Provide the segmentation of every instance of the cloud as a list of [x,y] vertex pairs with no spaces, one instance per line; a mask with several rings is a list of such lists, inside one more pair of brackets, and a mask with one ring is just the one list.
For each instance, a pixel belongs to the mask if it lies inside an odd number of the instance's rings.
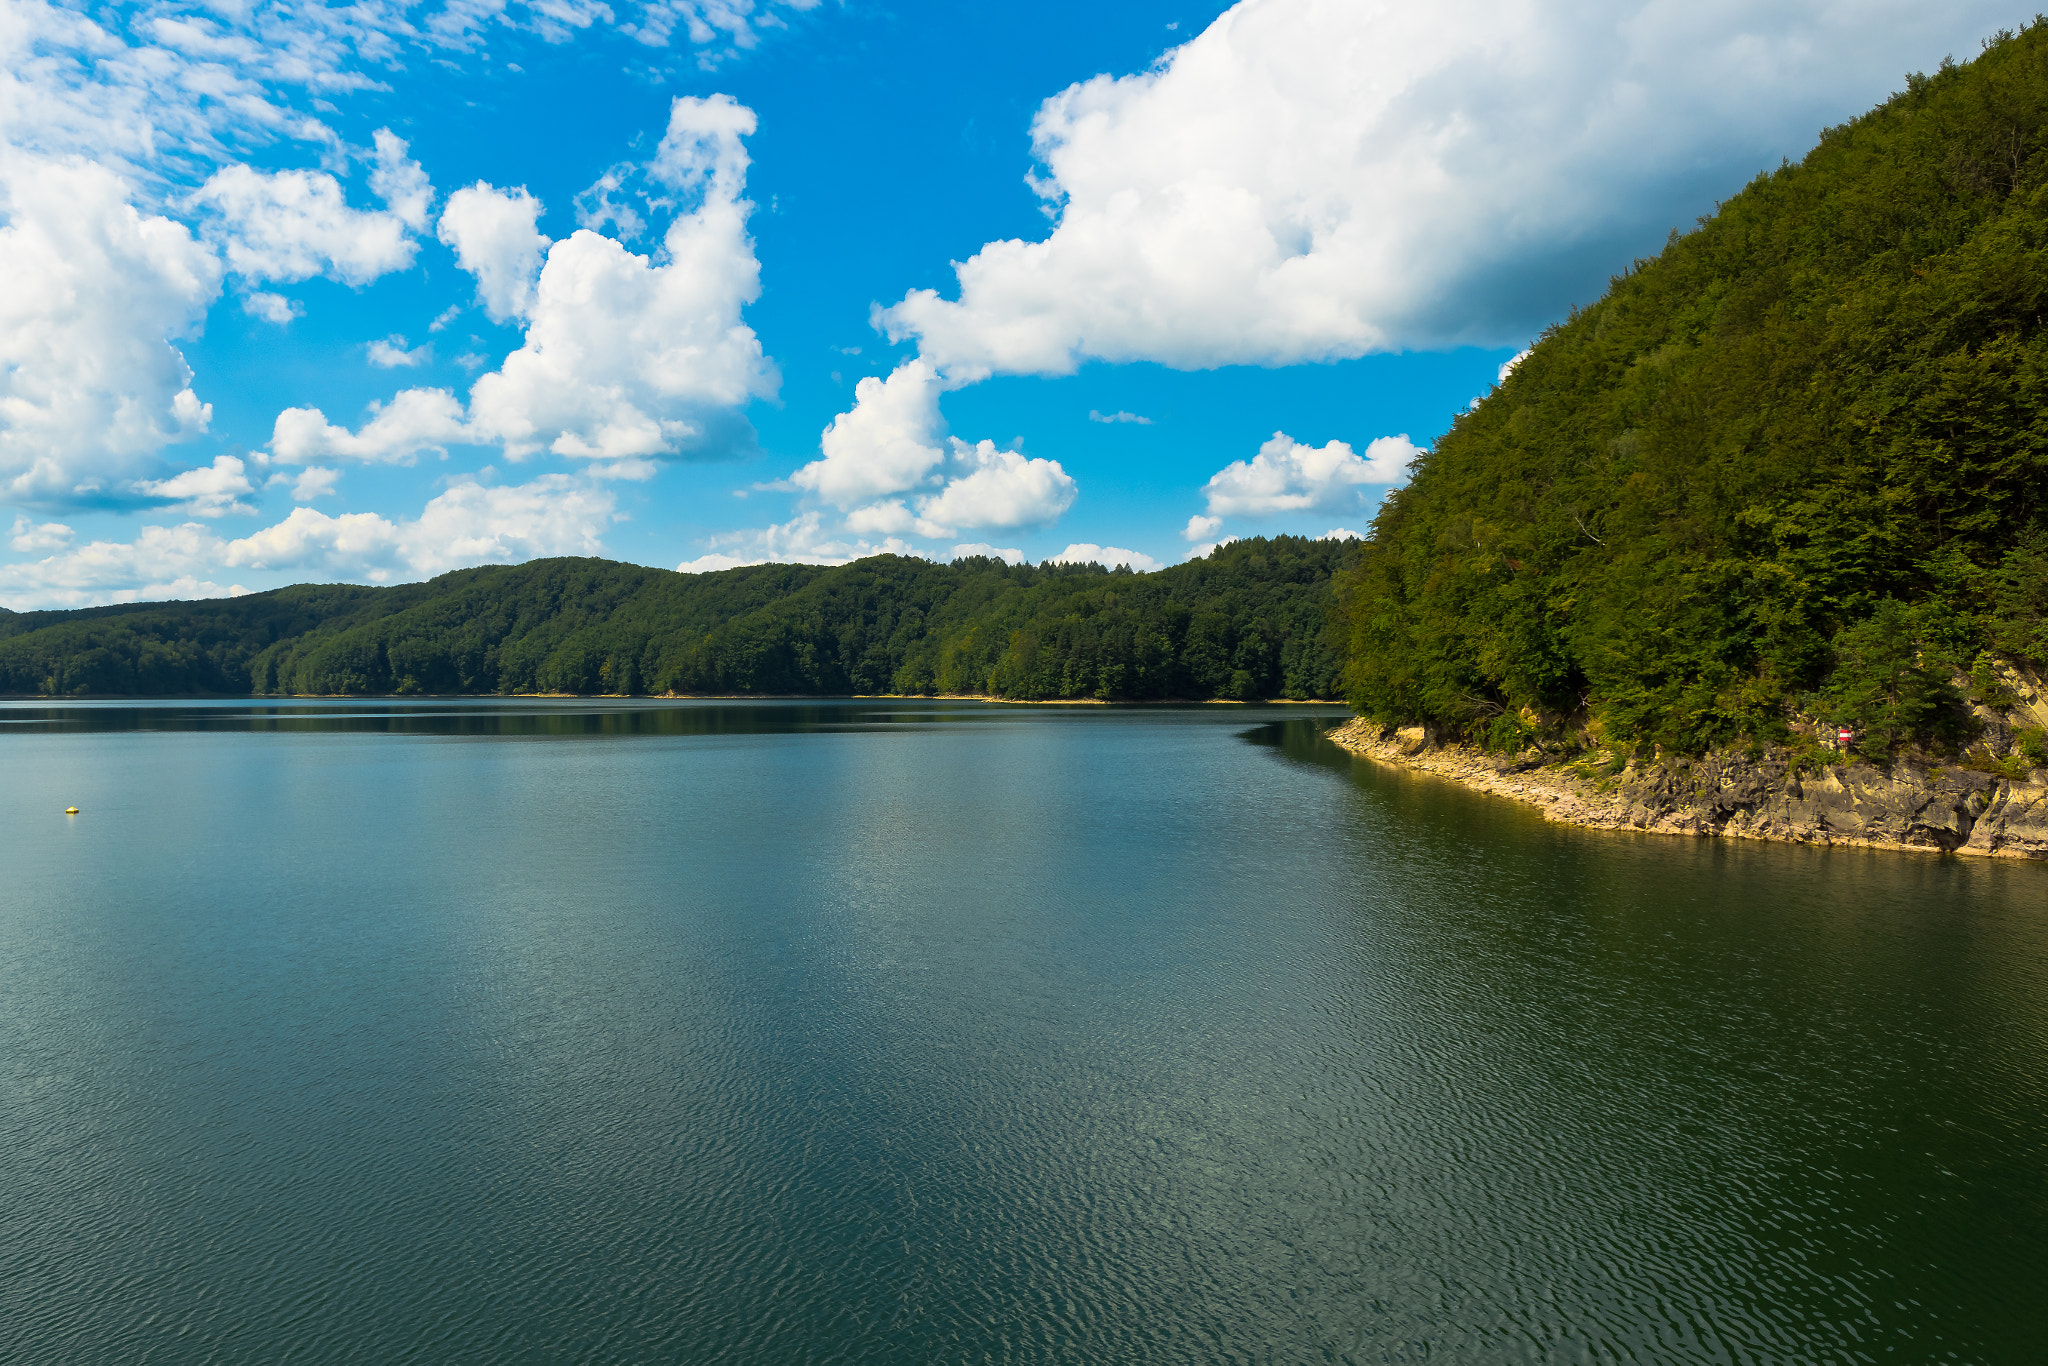
[[[974,444],[944,434],[938,399],[946,385],[928,364],[912,359],[884,378],[866,377],[857,384],[854,408],[836,417],[820,438],[822,457],[791,474],[787,484],[833,506],[848,510],[845,529],[857,535],[914,533],[927,538],[947,538],[963,528],[1024,526],[1049,522],[1063,514],[1078,496],[1078,486],[1058,462],[999,449],[988,439]],[[915,494],[911,500],[891,495]]]
[[1315,539],[1322,540],[1364,540],[1365,538],[1362,534],[1347,528],[1338,527],[1330,529]]
[[744,231],[744,206],[719,201],[674,222],[663,241],[668,260],[662,265],[584,229],[550,248],[524,344],[471,389],[470,414],[480,436],[500,443],[515,458],[546,448],[559,455],[609,459],[629,456],[724,455],[745,438],[724,415],[776,390],[777,377],[754,332],[740,320],[741,309],[758,295],[758,266]]
[[676,572],[688,574],[716,572],[762,562],[743,557],[713,552],[676,565]]
[[1087,543],[1073,543],[1051,558],[1051,563],[1072,564],[1097,563],[1109,568],[1125,564],[1137,572],[1148,572],[1160,567],[1160,562],[1152,557],[1136,551]]
[[105,499],[113,483],[145,466],[161,447],[204,432],[212,411],[192,390],[192,371],[172,340],[194,333],[220,290],[220,264],[185,227],[164,217],[142,215],[130,202],[130,185],[105,167],[78,160],[0,159],[0,260],[5,262],[6,287],[0,289],[0,496],[15,502],[76,503]]
[[[815,0],[725,0],[612,7],[583,0],[505,5],[493,0],[360,0],[344,5],[297,5],[275,0],[197,5],[76,6],[9,0],[0,10],[0,242],[8,282],[0,291],[0,497],[54,504],[118,501],[111,489],[153,469],[159,448],[203,431],[210,415],[177,348],[217,299],[224,264],[250,285],[322,275],[358,285],[410,264],[433,207],[433,187],[398,135],[379,128],[369,149],[353,147],[327,122],[346,93],[381,89],[392,71],[462,65],[490,34],[515,29],[555,38],[590,24],[614,25],[651,46],[695,46],[702,61],[750,47]],[[304,308],[279,293],[250,289],[241,300],[248,314],[284,326]],[[360,161],[381,209],[350,204],[335,174]],[[326,169],[259,169],[247,164],[256,148],[288,165],[294,151],[314,153]],[[199,241],[174,219],[197,212],[204,229]]]
[[667,132],[648,173],[651,180],[702,195],[696,207],[675,217],[662,238],[661,261],[631,252],[614,240],[583,228],[551,246],[539,278],[524,342],[495,372],[479,377],[470,394],[470,423],[480,439],[496,441],[515,459],[544,448],[565,456],[608,460],[654,456],[715,457],[742,452],[752,445],[752,432],[737,411],[753,398],[773,396],[779,377],[741,311],[759,295],[759,266],[745,224],[753,206],[741,196],[747,159],[739,138],[753,127],[753,112],[721,96],[675,99]]
[[322,275],[356,287],[411,265],[418,245],[410,230],[424,225],[431,190],[418,164],[403,159],[405,144],[382,129],[378,136],[379,163],[371,182],[398,197],[397,209],[361,210],[348,207],[339,183],[329,173],[301,170],[262,172],[241,164],[217,171],[194,193],[191,203],[211,214],[206,236],[223,247],[229,270],[248,280],[294,282]]
[[406,340],[401,334],[392,334],[389,338],[372,341],[366,347],[367,359],[372,366],[380,368],[413,367],[428,363],[431,358],[431,345],[425,344],[413,350],[406,350]]
[[735,53],[755,49],[764,32],[787,27],[785,14],[806,12],[817,7],[819,0],[677,0],[654,0],[639,7],[637,19],[619,25],[622,31],[651,46],[666,46],[679,28],[688,42],[700,50],[699,65],[708,69]]
[[1021,550],[1014,548],[1001,548],[985,543],[966,543],[953,545],[950,554],[953,559],[980,557],[998,559],[1012,565],[1022,564],[1025,559]]
[[334,494],[341,477],[341,470],[318,466],[307,466],[294,477],[281,472],[272,476],[271,483],[290,482],[293,501],[301,503],[309,503]]
[[1819,128],[1862,111],[1898,85],[1899,73],[1975,43],[2012,13],[1991,0],[1746,0],[1688,7],[1663,0],[1447,0],[1435,5],[1363,5],[1344,0],[1245,0],[1143,73],[1083,81],[1043,102],[1031,129],[1040,171],[1030,179],[1057,221],[1044,241],[992,241],[957,268],[957,298],[917,289],[875,316],[893,339],[915,338],[922,357],[950,379],[971,381],[992,373],[1068,374],[1086,359],[1157,362],[1178,368],[1321,361],[1392,350],[1517,342],[1600,291],[1611,272],[1784,156],[1801,154]]
[[677,565],[678,572],[697,573],[762,563],[804,563],[834,565],[877,554],[916,555],[914,547],[892,537],[875,543],[864,538],[846,539],[843,533],[827,528],[822,513],[811,509],[782,524],[758,529],[717,535],[707,539],[711,552]]
[[410,389],[399,392],[388,404],[371,404],[369,419],[354,433],[328,422],[320,409],[295,407],[282,411],[275,420],[270,446],[272,457],[290,464],[330,458],[375,463],[411,463],[420,451],[473,440],[459,400],[447,389]]
[[243,296],[242,306],[245,313],[280,326],[287,325],[296,318],[304,315],[304,304],[279,294],[268,292],[255,292]]
[[1215,541],[1193,545],[1185,554],[1184,561],[1192,561],[1207,558],[1217,549],[1236,542],[1242,538],[1233,535],[1223,537]]
[[525,485],[491,487],[473,482],[458,483],[430,501],[414,521],[393,523],[373,514],[347,514],[331,517],[306,507],[296,508],[283,522],[227,546],[226,563],[236,567],[297,570],[311,565],[348,576],[383,581],[401,573],[423,577],[478,563],[514,563],[541,556],[602,553],[601,533],[613,521],[615,504],[610,494],[563,474],[545,475]]
[[1197,514],[1191,516],[1182,534],[1185,539],[1192,542],[1198,542],[1215,535],[1224,523],[1220,516],[1206,516]]
[[1309,447],[1277,431],[1250,462],[1236,460],[1212,477],[1203,489],[1211,518],[1195,520],[1210,521],[1223,516],[1260,516],[1350,505],[1358,486],[1403,482],[1409,463],[1422,453],[1404,435],[1376,438],[1362,458],[1346,443],[1334,440],[1319,448]]
[[455,250],[458,264],[477,280],[477,298],[494,322],[526,317],[532,312],[535,285],[550,241],[535,226],[544,206],[522,186],[508,193],[481,181],[452,193],[436,228],[439,241]]
[[1020,452],[998,449],[987,439],[972,447],[952,437],[952,469],[965,471],[950,479],[938,494],[918,501],[919,522],[935,527],[951,528],[1014,527],[1047,523],[1060,517],[1074,502],[1079,488],[1057,461],[1023,456]]
[[932,366],[915,359],[900,366],[886,378],[865,377],[856,384],[854,408],[834,418],[820,439],[823,458],[806,465],[791,476],[789,483],[837,507],[847,507],[879,496],[906,491],[922,483],[945,458],[938,401],[944,386]]
[[232,513],[254,515],[256,508],[238,501],[241,495],[251,493],[253,488],[246,475],[244,462],[235,456],[223,455],[215,458],[211,466],[198,467],[161,480],[139,481],[133,485],[134,491],[148,498],[163,500],[173,505],[175,510],[207,518],[215,518]]
[[744,188],[750,162],[743,140],[758,131],[755,112],[724,93],[706,97],[678,96],[672,103],[669,125],[652,161],[646,166],[647,179],[687,197],[704,200],[736,198]]
[[[1526,347],[1502,363],[1497,372],[1495,388],[1504,383],[1511,372],[1531,353]],[[1466,406],[1466,411],[1475,410],[1489,395],[1475,395]]]
[[27,515],[16,515],[9,544],[14,552],[30,554],[57,550],[69,544],[75,533],[70,526],[54,522],[33,525]]
[[515,487],[460,482],[427,503],[417,519],[393,521],[371,512],[331,516],[302,505],[276,524],[239,539],[224,539],[200,523],[145,527],[129,542],[97,541],[29,562],[0,566],[0,602],[16,610],[224,594],[221,581],[253,572],[381,583],[421,578],[478,563],[511,563],[542,556],[603,553],[602,533],[615,519],[615,504],[609,492],[568,475],[555,473]]
[[428,223],[433,194],[430,182],[423,168],[407,156],[408,144],[387,129],[378,129],[373,135],[376,165],[370,176],[371,190],[385,202],[388,212],[414,232],[424,231]]
[[1088,415],[1090,421],[1107,424],[1123,424],[1153,425],[1153,419],[1122,410],[1112,414],[1105,414],[1092,409]]

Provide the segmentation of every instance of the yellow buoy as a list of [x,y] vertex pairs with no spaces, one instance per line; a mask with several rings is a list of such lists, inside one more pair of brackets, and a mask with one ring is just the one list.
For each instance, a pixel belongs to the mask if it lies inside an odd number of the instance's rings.
[[70,806],[65,809],[65,814],[70,815],[79,814],[79,809],[75,806]]

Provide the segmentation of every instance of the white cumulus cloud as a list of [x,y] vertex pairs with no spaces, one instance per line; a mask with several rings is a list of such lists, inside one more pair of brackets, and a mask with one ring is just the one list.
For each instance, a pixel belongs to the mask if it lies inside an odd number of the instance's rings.
[[133,486],[135,492],[152,499],[161,499],[173,504],[176,510],[207,518],[216,518],[232,513],[254,515],[255,508],[239,501],[240,497],[253,491],[242,459],[222,454],[209,465],[190,469],[164,479],[136,482]]
[[821,457],[790,475],[789,486],[847,511],[844,527],[855,535],[906,534],[943,539],[967,528],[1027,526],[1057,520],[1078,497],[1078,485],[1058,462],[998,448],[989,440],[971,443],[945,434],[938,399],[947,386],[930,365],[913,358],[884,378],[866,377],[857,384],[855,407],[835,418],[820,438]]
[[328,421],[319,409],[294,407],[282,411],[275,420],[270,446],[272,457],[287,463],[303,463],[320,459],[342,459],[373,463],[409,463],[422,451],[472,439],[459,401],[446,389],[410,389],[399,392],[388,404],[372,405],[370,417],[353,433]]
[[1051,558],[1051,562],[1073,564],[1097,563],[1107,567],[1127,566],[1138,572],[1148,572],[1160,567],[1160,562],[1149,555],[1123,548],[1086,543],[1073,543]]
[[1739,0],[1703,6],[1657,0],[1459,0],[1400,5],[1341,0],[1244,0],[1150,69],[1124,77],[1096,76],[1046,100],[1031,127],[1041,173],[1032,179],[1057,221],[1044,241],[992,241],[957,268],[957,298],[917,289],[877,318],[893,338],[916,337],[923,358],[956,380],[996,373],[1069,374],[1084,360],[1154,361],[1181,368],[1326,360],[1396,349],[1518,341],[1602,289],[1609,274],[1785,155],[1801,155],[1821,127],[1859,113],[1946,52],[1966,52],[2014,11],[1991,0]]
[[1236,460],[1213,476],[1203,488],[1210,516],[1191,520],[1187,534],[1194,540],[1197,522],[1208,523],[1225,516],[1266,516],[1278,513],[1335,508],[1352,504],[1359,486],[1397,483],[1405,480],[1408,464],[1422,453],[1403,435],[1374,439],[1362,458],[1348,443],[1334,440],[1313,448],[1277,431],[1250,462]]
[[259,291],[245,295],[242,301],[242,307],[249,315],[283,327],[304,314],[304,305],[298,301],[276,293]]
[[280,470],[270,482],[290,482],[293,501],[300,503],[309,503],[334,494],[341,478],[341,471],[332,467],[308,466],[292,476]]
[[1004,548],[985,543],[965,543],[953,545],[950,553],[953,559],[980,557],[999,559],[1011,565],[1021,564],[1024,559],[1023,551],[1016,548]]
[[603,533],[616,518],[614,498],[603,488],[565,474],[551,474],[522,485],[490,486],[470,481],[457,483],[427,503],[417,518],[393,520],[374,513],[326,514],[299,506],[281,521],[240,539],[224,539],[206,525],[144,526],[132,541],[98,541],[66,549],[67,537],[42,559],[0,566],[0,603],[16,610],[226,594],[223,582],[257,573],[298,578],[346,579],[376,583],[412,580],[479,563],[510,563],[543,556],[601,554]]
[[424,344],[408,351],[405,337],[393,333],[390,337],[373,341],[367,344],[366,351],[367,359],[372,366],[380,368],[414,367],[428,363],[431,358],[431,346]]
[[914,359],[900,366],[886,378],[865,377],[856,384],[854,408],[836,417],[820,438],[823,458],[801,467],[789,480],[792,485],[836,506],[847,507],[879,496],[901,492],[920,485],[945,458],[939,398],[944,386],[933,367]]
[[382,211],[350,208],[336,178],[323,171],[291,170],[264,173],[246,165],[227,166],[213,175],[193,195],[193,203],[209,213],[208,236],[222,245],[229,269],[248,280],[294,282],[322,275],[356,286],[410,266],[418,247],[412,231],[424,226],[431,190],[423,170],[404,156],[406,144],[382,129],[378,135],[378,164],[371,183],[396,202]]
[[[205,430],[211,414],[178,350],[218,296],[223,268],[242,277],[241,306],[250,316],[283,326],[305,311],[297,301],[257,285],[323,275],[357,286],[413,262],[417,236],[433,224],[434,188],[402,138],[384,127],[361,149],[342,137],[334,101],[383,86],[395,72],[462,66],[499,32],[522,31],[558,41],[587,26],[611,26],[652,47],[692,47],[703,63],[752,46],[817,0],[659,0],[615,6],[588,0],[503,5],[494,0],[355,0],[338,6],[274,0],[99,6],[8,0],[0,6],[0,478],[0,497],[51,504],[119,502],[127,483],[159,471],[159,448]],[[518,285],[538,272],[535,265],[486,299],[518,310]],[[678,139],[662,173],[686,173],[691,151]],[[368,197],[344,185],[352,163],[365,168]],[[736,163],[730,152],[709,158],[708,179]],[[691,414],[655,413],[657,420],[701,426]],[[278,169],[310,154],[324,169]],[[717,370],[716,348],[701,347],[706,370]],[[269,170],[246,164],[261,148]],[[203,228],[196,241],[179,217]]]
[[387,210],[413,232],[423,231],[428,224],[433,195],[431,184],[423,168],[408,156],[408,143],[387,129],[379,129],[373,135],[375,166],[370,176],[371,190],[385,202]]
[[523,344],[472,385],[466,407],[445,390],[405,390],[353,434],[315,409],[291,408],[278,417],[271,448],[278,458],[408,459],[420,449],[456,441],[497,445],[516,461],[541,451],[595,461],[606,478],[646,478],[655,470],[649,458],[724,456],[750,448],[753,432],[739,412],[753,398],[773,396],[779,377],[741,313],[759,295],[759,266],[746,225],[753,206],[742,197],[748,160],[741,139],[755,127],[752,111],[723,95],[674,99],[664,138],[643,178],[695,203],[674,215],[655,254],[644,255],[586,228],[550,245],[535,226],[541,205],[524,189],[507,193],[481,182],[452,194],[437,231],[478,283],[478,296],[494,319],[524,318]]
[[480,181],[451,193],[438,224],[437,238],[454,250],[459,265],[477,280],[477,298],[492,319],[501,322],[530,315],[535,287],[550,240],[535,226],[544,206],[522,186],[507,192]]
[[173,341],[195,333],[220,289],[220,264],[181,224],[136,210],[128,183],[103,166],[76,159],[0,159],[0,264],[0,497],[19,502],[78,502],[107,494],[114,482],[140,468],[162,447],[205,431],[212,409],[192,392],[192,372]]
[[987,439],[973,446],[952,437],[952,469],[957,471],[936,495],[918,500],[920,522],[943,528],[1015,527],[1052,522],[1072,506],[1079,488],[1057,461],[1027,457],[1016,451],[998,449]]
[[17,514],[9,541],[10,548],[18,553],[31,554],[57,550],[69,544],[75,534],[70,526],[52,521],[35,525],[27,515]]
[[829,528],[821,512],[809,510],[784,523],[769,527],[717,535],[708,539],[710,552],[676,566],[679,573],[698,573],[762,563],[842,564],[871,555],[886,553],[913,555],[918,552],[909,544],[890,536],[878,542]]
[[758,295],[758,266],[744,230],[744,206],[719,201],[674,222],[664,240],[665,264],[629,251],[614,240],[583,229],[552,246],[538,284],[533,315],[523,344],[494,372],[480,377],[471,391],[471,416],[481,436],[499,442],[514,457],[545,449],[561,455],[610,459],[631,456],[725,453],[718,443],[732,432],[725,417],[754,397],[773,394],[777,380],[754,332],[740,320],[741,308]]

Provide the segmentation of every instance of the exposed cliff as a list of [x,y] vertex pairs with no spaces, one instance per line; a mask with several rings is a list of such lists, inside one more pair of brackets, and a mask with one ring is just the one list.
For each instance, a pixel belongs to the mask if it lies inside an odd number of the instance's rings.
[[1810,751],[1764,750],[1758,757],[1722,751],[1694,759],[1630,761],[1613,773],[1529,750],[1516,755],[1489,754],[1468,746],[1438,744],[1422,726],[1391,729],[1361,718],[1329,733],[1340,746],[1372,759],[1449,778],[1474,789],[1532,804],[1552,820],[1597,828],[2041,859],[2048,859],[2048,770],[2034,768],[2022,777],[1901,758],[1886,771],[1849,755],[1841,763],[1815,762]]

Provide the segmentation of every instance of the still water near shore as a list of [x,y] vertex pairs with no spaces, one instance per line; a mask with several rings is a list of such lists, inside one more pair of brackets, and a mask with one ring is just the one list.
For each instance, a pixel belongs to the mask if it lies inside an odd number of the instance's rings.
[[1513,806],[1353,760],[1317,738],[1337,713],[1322,708],[1055,709],[954,703],[561,703],[0,705],[0,1357],[12,1362],[2023,1361],[2048,1337],[2048,881],[2041,865],[1628,835],[1549,826]]

